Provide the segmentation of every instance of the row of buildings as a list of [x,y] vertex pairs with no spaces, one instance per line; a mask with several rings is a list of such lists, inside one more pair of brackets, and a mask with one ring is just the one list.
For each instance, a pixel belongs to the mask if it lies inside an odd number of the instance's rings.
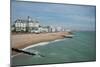
[[40,25],[39,21],[35,20],[32,20],[32,18],[28,16],[27,19],[22,19],[20,18],[14,21],[14,23],[11,27],[12,32],[28,32],[35,33],[48,32],[54,32],[65,31],[66,29],[59,27],[45,26]]

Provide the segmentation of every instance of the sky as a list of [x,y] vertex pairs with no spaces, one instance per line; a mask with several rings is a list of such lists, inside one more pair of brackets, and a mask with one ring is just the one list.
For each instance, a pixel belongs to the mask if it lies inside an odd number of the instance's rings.
[[29,16],[33,18],[33,20],[37,20],[39,21],[41,25],[57,26],[65,27],[69,29],[75,30],[88,31],[95,31],[96,15],[96,8],[95,6],[83,5],[79,5],[65,4],[61,4],[47,3],[31,2],[20,2],[12,1],[11,4],[11,20],[13,23],[16,19],[20,17],[24,19],[27,19],[27,16]]

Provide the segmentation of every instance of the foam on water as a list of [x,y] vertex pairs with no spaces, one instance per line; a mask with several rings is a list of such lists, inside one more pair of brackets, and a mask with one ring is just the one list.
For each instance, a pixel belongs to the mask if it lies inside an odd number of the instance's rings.
[[[47,45],[47,44],[56,42],[61,41],[66,39],[58,39],[56,40],[47,42],[43,42],[31,45],[21,50],[26,50],[30,48],[32,48],[38,46],[42,46]],[[32,52],[38,54],[39,52],[35,50],[29,50],[31,51],[27,50],[30,52]],[[20,55],[21,53],[17,54],[12,56],[13,57]]]
[[[59,39],[57,40],[51,41],[46,43],[42,43],[42,44],[41,46],[39,42],[39,46],[38,44],[34,44],[38,46],[36,47],[33,47],[33,46],[29,48],[28,47],[26,51],[32,52],[36,51],[36,55],[32,56],[26,55],[18,55],[14,57],[13,56],[12,64],[17,65],[23,65],[34,64],[32,65],[37,64],[52,63],[58,63],[67,62],[71,62],[86,61],[95,61],[96,57],[95,53],[96,55],[95,40],[95,32],[89,32],[91,31],[87,32],[88,31],[84,32],[76,32],[75,34],[76,36],[72,38]],[[42,57],[43,56],[45,57]],[[25,61],[26,60],[28,61]]]
[[26,50],[33,47],[39,46],[43,46],[49,44],[49,42],[44,42],[40,43],[34,44],[23,49],[21,50]]
[[38,46],[42,46],[46,45],[50,43],[56,42],[64,40],[65,39],[58,39],[56,40],[47,42],[43,42],[35,44],[34,44],[23,49],[21,50],[26,50],[30,48]]
[[64,40],[66,39],[56,39],[58,40],[54,40],[53,42],[56,42]]

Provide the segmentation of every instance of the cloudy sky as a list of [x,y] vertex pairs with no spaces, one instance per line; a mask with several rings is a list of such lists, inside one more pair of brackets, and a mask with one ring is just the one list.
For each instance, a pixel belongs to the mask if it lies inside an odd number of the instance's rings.
[[17,18],[22,17],[24,19],[28,18],[26,17],[28,16],[33,17],[31,18],[36,19],[40,21],[40,24],[45,25],[60,26],[61,26],[72,29],[73,30],[83,30],[94,31],[95,29],[95,22],[96,24],[95,20],[96,8],[95,6],[88,6],[76,5],[62,4],[44,3],[28,2],[18,2],[12,1],[11,14],[12,21],[15,21]]

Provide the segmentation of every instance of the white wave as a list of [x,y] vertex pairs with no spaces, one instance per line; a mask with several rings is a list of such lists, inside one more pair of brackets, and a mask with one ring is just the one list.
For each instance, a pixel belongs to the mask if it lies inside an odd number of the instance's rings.
[[17,53],[19,54],[12,55],[11,58],[12,58],[16,56],[21,55],[21,53]]
[[[26,50],[30,48],[32,48],[38,46],[42,46],[46,45],[50,43],[52,43],[64,40],[66,39],[58,39],[56,40],[47,42],[43,42],[31,45],[27,47],[22,49],[22,50]],[[11,56],[14,57],[20,55],[22,53],[18,53],[18,54]],[[33,52],[38,52],[35,50],[33,50]]]
[[43,46],[48,44],[51,43],[61,41],[66,39],[58,39],[56,40],[47,42],[43,42],[31,45],[21,50],[26,50],[33,47],[39,46]]
[[[39,46],[43,46],[49,44],[51,42],[43,42],[35,44],[34,44],[23,49],[20,50],[26,50],[33,47]],[[19,54],[16,54],[10,57],[14,57],[20,55],[22,53],[17,53]],[[38,54],[38,51],[34,50],[31,51],[33,52],[37,54]]]
[[58,39],[51,42],[56,42],[66,40],[64,39]]
[[27,49],[38,46],[43,46],[49,44],[51,42],[43,42],[35,44],[34,44],[23,49],[21,50],[26,50]]

